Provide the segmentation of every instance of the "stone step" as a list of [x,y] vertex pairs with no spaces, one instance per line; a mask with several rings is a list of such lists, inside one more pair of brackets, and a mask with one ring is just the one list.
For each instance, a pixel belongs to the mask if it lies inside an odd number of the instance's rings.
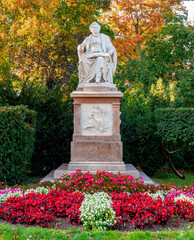
[[[68,164],[63,163],[61,166],[54,171],[54,179],[60,179],[61,176],[65,174],[70,174],[75,171],[72,171],[68,170]],[[126,171],[119,171],[120,173],[131,175],[135,177],[135,178],[139,178],[139,171],[131,164],[126,164]],[[98,171],[89,171],[93,174],[94,174]],[[115,174],[116,174],[119,172],[117,171],[110,171],[113,172]],[[86,171],[81,171],[84,172],[88,172]]]
[[[121,173],[130,175],[135,177],[136,178],[142,177],[143,179],[140,180],[144,181],[144,184],[155,185],[153,186],[158,186],[159,184],[149,177],[143,172],[142,171],[138,171],[132,164],[126,164],[126,171],[121,171]],[[75,171],[68,171],[68,164],[65,163],[60,166],[60,167],[55,170],[53,170],[47,175],[43,178],[41,179],[40,183],[47,181],[53,182],[58,179],[64,174],[69,174]],[[97,172],[95,171],[91,171],[91,173],[95,174]],[[113,173],[117,174],[119,172],[115,171],[115,173],[113,170]],[[84,172],[83,170],[82,172]]]
[[[65,174],[70,174],[75,171],[68,170],[68,164],[63,163],[63,164],[54,171],[54,179],[60,179],[61,176]],[[139,173],[137,169],[131,164],[126,164],[126,171],[119,171],[121,173],[131,175],[135,177],[135,178],[139,178]],[[118,172],[118,171],[109,171],[112,172],[115,174],[119,173]],[[98,171],[89,171],[93,174],[94,174]],[[86,171],[82,171],[83,173],[88,172]]]

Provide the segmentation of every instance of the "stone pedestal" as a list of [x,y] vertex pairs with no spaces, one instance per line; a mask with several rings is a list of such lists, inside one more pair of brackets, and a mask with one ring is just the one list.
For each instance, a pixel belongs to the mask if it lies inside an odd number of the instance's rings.
[[99,83],[95,83],[91,86],[78,86],[77,90],[70,94],[74,101],[74,129],[73,140],[71,144],[71,160],[68,166],[68,171],[73,171],[76,169],[80,169],[83,171],[94,171],[98,170],[113,171],[125,171],[126,169],[125,165],[122,159],[122,145],[120,133],[120,100],[123,95],[120,91],[118,91],[114,84]]

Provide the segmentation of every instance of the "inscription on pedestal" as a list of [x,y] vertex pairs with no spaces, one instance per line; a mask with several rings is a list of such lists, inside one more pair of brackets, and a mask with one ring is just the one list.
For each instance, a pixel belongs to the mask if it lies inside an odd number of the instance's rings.
[[113,111],[112,104],[82,104],[81,107],[81,134],[87,136],[97,136],[101,135],[105,136],[112,135],[113,133]]
[[[77,151],[83,152],[87,151],[91,151],[93,153],[95,151],[106,151],[110,150],[110,147],[111,146],[84,146],[80,147],[77,147]],[[116,148],[117,147],[113,146],[111,148],[115,150]]]
[[71,145],[71,160],[74,162],[80,162],[78,161],[85,162],[91,161],[96,162],[122,162],[122,143],[120,142],[72,142]]

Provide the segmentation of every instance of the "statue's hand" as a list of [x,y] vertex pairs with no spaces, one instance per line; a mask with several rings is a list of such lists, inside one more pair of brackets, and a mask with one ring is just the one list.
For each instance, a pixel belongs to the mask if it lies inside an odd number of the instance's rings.
[[111,51],[109,52],[108,53],[110,57],[113,53],[113,51]]
[[84,52],[84,47],[81,43],[80,45],[78,45],[77,49],[80,53],[80,51],[83,52]]

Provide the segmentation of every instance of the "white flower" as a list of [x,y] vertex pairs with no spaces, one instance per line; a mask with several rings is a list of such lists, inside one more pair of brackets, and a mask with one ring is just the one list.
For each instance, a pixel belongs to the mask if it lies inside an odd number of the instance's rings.
[[187,201],[192,203],[194,206],[194,198],[190,198],[190,197],[183,195],[185,194],[180,194],[180,195],[174,198],[174,202],[177,202],[179,200]]
[[163,201],[165,198],[166,194],[163,190],[159,190],[155,193],[151,193],[145,192],[151,197],[153,197],[151,198],[155,200],[158,199],[159,196]]
[[86,229],[94,228],[95,229],[107,229],[115,223],[115,216],[116,214],[111,205],[112,200],[110,196],[106,193],[102,192],[99,192],[92,195],[88,194],[85,194],[85,197],[80,208],[81,214],[81,219]]

